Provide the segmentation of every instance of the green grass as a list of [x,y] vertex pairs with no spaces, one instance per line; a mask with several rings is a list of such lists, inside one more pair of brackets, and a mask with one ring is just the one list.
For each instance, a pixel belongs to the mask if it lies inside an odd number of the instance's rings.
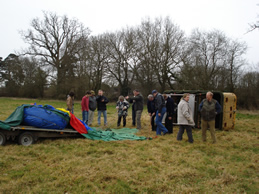
[[[207,143],[201,142],[201,131],[197,129],[193,130],[194,144],[189,144],[185,133],[181,142],[175,141],[178,127],[174,127],[174,134],[144,141],[116,141],[112,142],[94,141],[82,138],[76,139],[41,139],[31,146],[20,146],[10,141],[4,146],[0,147],[0,193],[258,193],[259,155],[258,131],[259,121],[259,112],[238,111],[235,129],[228,131],[216,131],[217,144],[211,144],[209,133]],[[5,120],[14,110],[18,105],[31,103],[49,104],[57,108],[66,108],[65,101],[26,99],[0,98],[0,120]],[[154,137],[155,133],[150,131],[149,119],[145,109],[142,118],[143,129],[136,135]],[[110,128],[116,128],[117,115],[114,103],[109,103],[108,110],[108,122]],[[80,101],[75,103],[75,115],[81,119]],[[131,109],[127,118],[127,126],[131,128]],[[97,125],[97,114],[93,125]]]

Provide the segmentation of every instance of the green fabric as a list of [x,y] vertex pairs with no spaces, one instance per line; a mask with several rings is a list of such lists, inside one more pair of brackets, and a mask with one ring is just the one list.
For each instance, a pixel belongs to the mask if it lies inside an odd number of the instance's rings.
[[81,134],[85,137],[89,139],[96,140],[110,141],[125,140],[145,140],[148,138],[141,136],[139,136],[133,135],[139,130],[135,129],[124,128],[120,129],[107,129],[110,131],[103,131],[97,130],[94,128],[91,129],[93,130],[88,130],[88,133],[86,134]]
[[23,120],[23,115],[24,107],[28,107],[33,105],[23,105],[18,107],[17,107],[15,111],[4,121],[0,121],[0,128],[6,130],[10,130],[12,126],[16,126],[21,124]]

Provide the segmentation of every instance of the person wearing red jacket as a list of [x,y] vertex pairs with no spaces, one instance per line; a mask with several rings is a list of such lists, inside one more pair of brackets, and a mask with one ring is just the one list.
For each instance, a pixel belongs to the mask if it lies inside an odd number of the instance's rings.
[[89,91],[87,91],[85,97],[84,95],[81,102],[82,112],[82,118],[84,123],[88,124],[88,120],[89,104],[89,97],[91,94],[91,92]]

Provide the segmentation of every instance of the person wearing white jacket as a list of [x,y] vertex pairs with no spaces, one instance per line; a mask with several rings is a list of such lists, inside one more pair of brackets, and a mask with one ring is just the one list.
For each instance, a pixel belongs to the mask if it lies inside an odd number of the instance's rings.
[[178,119],[179,130],[177,136],[177,140],[180,141],[182,140],[183,132],[184,134],[184,129],[186,129],[188,138],[188,141],[193,144],[192,128],[195,124],[193,118],[192,112],[190,107],[189,104],[189,94],[187,93],[185,93],[180,101],[179,105],[178,103],[177,121]]

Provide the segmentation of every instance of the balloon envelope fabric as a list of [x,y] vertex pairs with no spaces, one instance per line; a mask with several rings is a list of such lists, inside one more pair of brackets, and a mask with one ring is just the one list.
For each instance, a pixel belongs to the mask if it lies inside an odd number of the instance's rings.
[[23,123],[25,125],[32,126],[40,128],[53,129],[65,129],[69,121],[69,116],[68,114],[61,111],[59,111],[48,106],[44,107],[40,106],[34,106],[36,105],[33,106],[24,108]]

